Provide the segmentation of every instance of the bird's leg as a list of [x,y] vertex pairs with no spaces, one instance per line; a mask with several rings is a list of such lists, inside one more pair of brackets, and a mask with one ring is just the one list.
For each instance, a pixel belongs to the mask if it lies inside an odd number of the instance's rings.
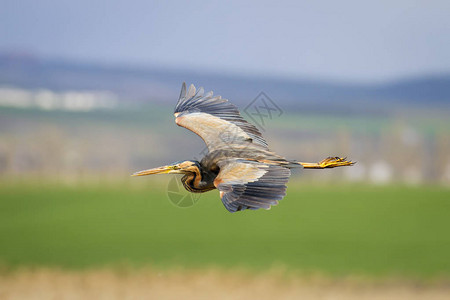
[[355,162],[349,161],[346,160],[346,158],[334,157],[328,157],[317,163],[313,163],[297,162],[305,168],[314,169],[318,169],[331,168],[343,166],[350,166],[354,164],[355,164]]

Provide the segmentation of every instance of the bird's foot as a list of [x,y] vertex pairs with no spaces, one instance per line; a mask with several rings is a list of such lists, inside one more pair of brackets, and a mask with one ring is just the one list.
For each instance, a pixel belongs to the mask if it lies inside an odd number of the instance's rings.
[[331,168],[345,166],[350,166],[355,164],[355,162],[349,161],[346,160],[346,158],[334,157],[328,157],[319,162],[318,165],[319,165],[321,169],[326,168]]

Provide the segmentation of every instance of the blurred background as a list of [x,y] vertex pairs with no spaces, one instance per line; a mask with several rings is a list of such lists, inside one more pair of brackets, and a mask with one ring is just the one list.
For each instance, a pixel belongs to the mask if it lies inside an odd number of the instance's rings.
[[[38,287],[44,295],[91,297],[153,296],[159,299],[183,296],[199,298],[207,291],[218,298],[251,296],[256,289],[269,300],[273,295],[315,297],[337,294],[361,298],[361,284],[366,298],[402,293],[409,298],[417,297],[415,281],[430,299],[448,296],[450,229],[450,5],[449,1],[306,2],[173,1],[0,1],[0,267],[0,296],[31,298]],[[215,191],[203,195],[189,208],[172,205],[168,191],[191,196],[170,186],[171,176],[129,178],[130,173],[184,159],[200,159],[205,149],[202,139],[175,124],[172,113],[183,81],[213,91],[237,105],[245,118],[258,126],[273,150],[288,158],[314,162],[330,155],[346,156],[359,163],[350,168],[295,173],[289,184],[288,196],[271,210],[228,214]],[[131,287],[138,277],[144,285]],[[230,295],[227,285],[236,287]],[[396,283],[385,286],[393,277]]]

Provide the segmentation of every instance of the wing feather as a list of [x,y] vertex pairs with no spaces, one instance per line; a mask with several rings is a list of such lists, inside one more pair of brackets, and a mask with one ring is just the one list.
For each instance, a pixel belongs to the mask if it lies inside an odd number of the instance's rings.
[[222,202],[228,211],[234,212],[246,209],[257,209],[261,208],[268,209],[273,205],[276,205],[286,194],[286,187],[290,174],[290,169],[278,165],[274,165],[251,161],[239,160],[228,160],[220,163],[220,172],[213,184],[219,189]]
[[183,83],[179,99],[174,111],[177,125],[184,127],[192,131],[201,137],[207,145],[210,152],[214,150],[219,149],[225,144],[236,143],[252,143],[267,149],[267,143],[257,128],[242,118],[237,107],[219,96],[213,96],[213,91],[204,94],[204,88],[197,89],[191,84],[187,90],[185,85],[187,84]]

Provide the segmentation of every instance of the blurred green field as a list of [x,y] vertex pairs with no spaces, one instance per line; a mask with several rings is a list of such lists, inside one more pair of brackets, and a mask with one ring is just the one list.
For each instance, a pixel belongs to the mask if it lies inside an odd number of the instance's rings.
[[203,267],[216,266],[224,268],[242,267],[259,270],[280,266],[302,272],[321,272],[332,275],[362,274],[372,276],[401,276],[424,279],[450,276],[450,192],[448,188],[433,186],[422,187],[350,185],[312,186],[294,180],[289,184],[288,195],[279,205],[268,211],[248,211],[232,214],[226,211],[219,199],[217,191],[203,194],[198,203],[190,208],[177,208],[168,201],[166,191],[167,181],[153,181],[148,179],[121,184],[82,184],[72,187],[59,184],[38,184],[0,183],[0,263],[9,267],[24,266],[50,266],[79,268],[126,264],[138,266],[149,265],[159,267]]

